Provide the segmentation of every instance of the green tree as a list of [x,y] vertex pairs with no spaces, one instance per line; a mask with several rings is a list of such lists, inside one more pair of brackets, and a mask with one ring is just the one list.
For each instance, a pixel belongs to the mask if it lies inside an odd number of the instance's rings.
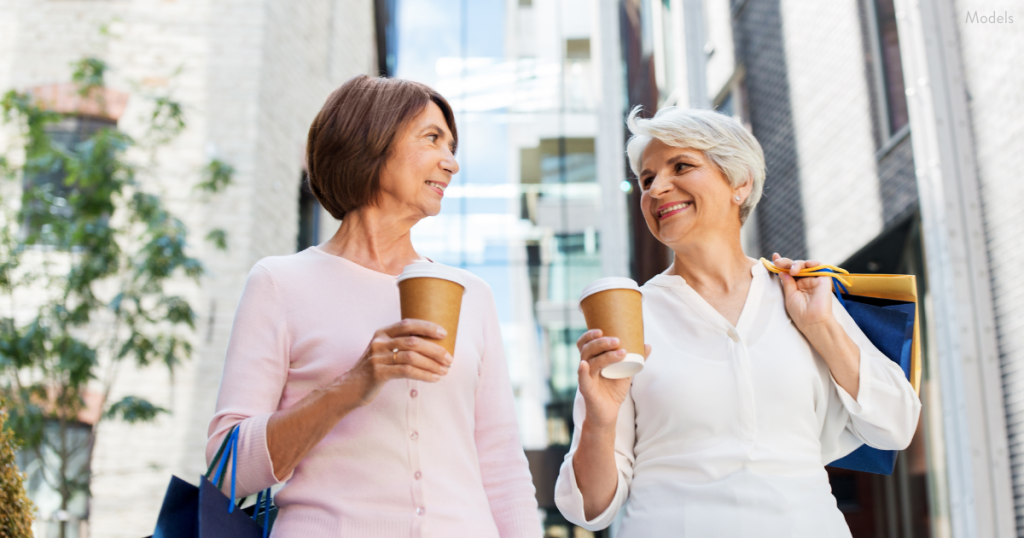
[[[172,282],[201,279],[204,266],[190,254],[187,227],[166,208],[161,196],[144,177],[154,172],[159,151],[185,129],[185,108],[167,95],[138,96],[149,100],[150,112],[138,140],[112,127],[99,129],[85,140],[70,146],[51,137],[54,126],[68,118],[40,106],[30,95],[9,90],[0,102],[0,113],[15,142],[0,158],[0,304],[8,308],[0,314],[0,392],[7,397],[10,428],[38,465],[43,480],[60,495],[63,514],[73,499],[89,495],[89,459],[99,424],[106,418],[134,423],[151,421],[167,411],[137,394],[109,401],[120,366],[126,362],[142,367],[160,363],[172,373],[178,363],[191,355],[195,313],[184,296],[170,292]],[[87,57],[74,65],[73,79],[83,97],[102,95],[106,65],[102,60]],[[204,201],[231,183],[232,168],[216,159],[196,174],[196,196]],[[79,420],[89,394],[101,396],[102,415],[83,436]],[[209,230],[205,237],[222,250],[228,246],[223,230]],[[66,524],[61,521],[60,537],[66,536]]]
[[27,498],[23,484],[24,477],[16,466],[15,457],[16,444],[9,430],[5,427],[6,415],[2,398],[0,398],[0,538],[32,538],[31,528],[33,507],[31,501]]

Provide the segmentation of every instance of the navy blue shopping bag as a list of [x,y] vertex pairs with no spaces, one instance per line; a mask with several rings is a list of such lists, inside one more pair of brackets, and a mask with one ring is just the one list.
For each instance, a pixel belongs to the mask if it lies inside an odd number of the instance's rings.
[[[906,376],[910,378],[915,315],[915,303],[908,302],[840,294],[846,309],[858,326],[881,353],[900,366]],[[897,451],[876,449],[865,444],[846,456],[828,464],[828,466],[887,475],[892,474],[895,464]]]
[[[269,487],[259,494],[250,514],[237,507],[235,500],[236,460],[238,437],[237,426],[226,437],[206,474],[200,477],[200,483],[198,487],[172,475],[158,518],[155,531],[151,538],[267,538],[276,510],[272,510],[272,501]],[[219,491],[226,474],[226,462],[231,459],[231,499]],[[216,472],[211,483],[210,477],[216,465]],[[261,518],[264,524],[259,524]]]

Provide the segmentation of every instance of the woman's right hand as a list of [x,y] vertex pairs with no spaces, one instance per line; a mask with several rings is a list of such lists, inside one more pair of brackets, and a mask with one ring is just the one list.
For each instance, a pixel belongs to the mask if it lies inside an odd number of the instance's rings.
[[339,381],[358,398],[360,405],[366,405],[373,401],[385,383],[393,379],[404,378],[429,382],[436,382],[446,375],[453,358],[441,345],[428,339],[440,340],[446,336],[446,330],[438,324],[422,320],[406,319],[390,326],[377,330],[363,354],[354,367],[344,374]]
[[[622,360],[627,352],[620,348],[620,340],[614,337],[602,337],[602,333],[598,328],[586,332],[578,339],[577,346],[581,354],[581,361],[578,371],[580,391],[584,399],[586,410],[586,420],[591,426],[606,427],[615,427],[619,409],[629,391],[631,384],[631,378],[619,379],[609,379],[601,376],[601,369]],[[645,345],[645,359],[650,355],[651,345]]]

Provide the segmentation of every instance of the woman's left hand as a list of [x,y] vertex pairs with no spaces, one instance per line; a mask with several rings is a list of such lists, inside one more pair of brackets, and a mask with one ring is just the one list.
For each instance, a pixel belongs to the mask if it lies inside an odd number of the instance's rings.
[[828,277],[806,277],[798,279],[793,277],[805,268],[821,265],[819,261],[792,260],[785,258],[776,253],[772,257],[775,267],[789,271],[779,275],[782,280],[785,298],[786,310],[796,326],[803,332],[808,328],[833,319],[832,308],[832,279]]

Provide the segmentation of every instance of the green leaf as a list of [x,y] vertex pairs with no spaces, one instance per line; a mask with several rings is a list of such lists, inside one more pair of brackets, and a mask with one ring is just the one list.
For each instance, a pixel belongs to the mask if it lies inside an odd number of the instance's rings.
[[120,359],[130,355],[134,355],[136,364],[140,366],[145,366],[149,364],[156,353],[157,349],[152,339],[137,331],[133,331],[131,335],[126,339],[122,345],[117,357]]
[[218,159],[212,159],[203,170],[203,179],[196,185],[196,189],[210,193],[216,193],[221,191],[232,182],[234,172],[234,168],[227,163]]
[[87,96],[92,88],[101,87],[104,85],[104,76],[108,66],[103,60],[92,57],[86,57],[71,64],[73,68],[72,79],[79,87],[79,94],[83,96]]
[[218,250],[225,251],[227,250],[227,232],[222,229],[218,228],[210,231],[206,236],[206,240],[214,245]]
[[64,335],[54,342],[54,348],[59,354],[59,367],[66,377],[68,385],[75,388],[82,387],[89,381],[94,378],[93,367],[97,366],[96,352],[86,344],[72,337]]
[[105,417],[115,419],[119,418],[130,424],[153,421],[159,414],[170,413],[167,409],[157,406],[142,398],[134,396],[127,396],[112,405],[105,413]]
[[171,296],[163,299],[162,303],[166,309],[166,320],[172,324],[185,324],[194,330],[194,325],[195,315],[188,302],[183,298],[179,296]]
[[157,96],[152,98],[154,106],[150,118],[149,133],[159,143],[168,141],[182,132],[185,128],[184,109],[180,102],[174,100],[167,96]]
[[124,292],[119,293],[110,301],[109,306],[110,310],[117,314],[121,314],[121,304],[124,298],[125,294]]

